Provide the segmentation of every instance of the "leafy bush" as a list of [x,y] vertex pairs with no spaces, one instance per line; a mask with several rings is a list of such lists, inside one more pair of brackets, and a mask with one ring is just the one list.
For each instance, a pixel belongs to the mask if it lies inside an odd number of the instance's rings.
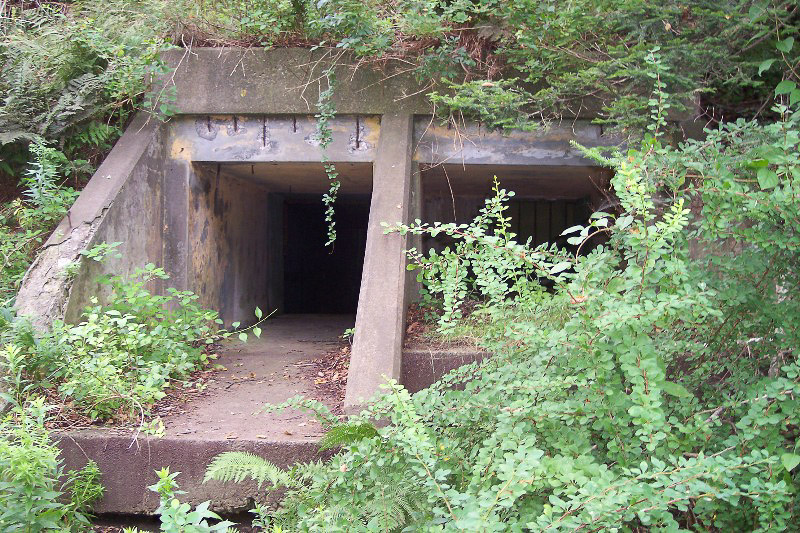
[[23,195],[27,200],[28,208],[19,216],[21,227],[30,227],[33,221],[50,225],[57,223],[63,216],[79,194],[74,189],[62,186],[59,181],[62,175],[62,168],[69,164],[64,154],[55,149],[40,143],[35,143],[29,146],[34,158],[29,169],[20,181],[25,188]]
[[17,403],[30,393],[53,388],[64,402],[69,402],[92,418],[107,419],[122,409],[123,414],[143,415],[148,405],[161,398],[172,380],[184,378],[209,360],[203,347],[217,337],[219,321],[217,312],[202,309],[195,303],[197,296],[190,292],[168,289],[166,296],[153,295],[145,287],[154,280],[169,278],[162,269],[149,264],[128,278],[114,276],[104,281],[112,288],[107,304],[101,305],[95,297],[93,306],[84,311],[82,322],[76,325],[56,323],[48,333],[35,333],[25,321],[14,322],[10,330],[0,366],[17,397],[11,399]]
[[[608,154],[593,149],[586,152],[616,172],[612,184],[620,204],[614,213],[595,213],[589,225],[564,231],[578,247],[599,232],[609,239],[586,254],[570,254],[545,244],[535,248],[516,242],[504,219],[506,192],[499,188],[472,225],[416,223],[388,230],[404,233],[446,234],[458,242],[449,251],[426,257],[411,253],[431,294],[441,296],[445,312],[440,326],[471,331],[495,355],[491,360],[458,368],[429,389],[411,395],[394,382],[366,411],[341,424],[314,402],[294,400],[287,406],[313,408],[330,432],[325,441],[341,444],[344,449],[327,464],[297,470],[282,508],[265,518],[286,530],[363,531],[371,530],[560,531],[574,530],[775,531],[796,530],[798,497],[796,477],[800,463],[800,366],[797,361],[800,270],[800,110],[781,103],[773,111],[782,119],[772,124],[738,121],[676,147],[662,144],[658,127],[639,150]],[[460,316],[457,309],[467,297],[482,303],[469,317]],[[551,278],[554,289],[545,292],[537,280]],[[789,96],[800,90],[793,84],[784,86]]]
[[[220,520],[219,515],[207,509],[211,502],[207,501],[199,505],[193,510],[188,504],[180,502],[176,496],[182,494],[175,480],[179,472],[170,473],[168,467],[156,472],[159,478],[158,482],[149,488],[160,495],[160,505],[156,512],[160,515],[161,525],[160,530],[166,533],[187,533],[224,532],[229,531],[230,526],[235,525],[231,522]],[[209,520],[217,521],[212,525],[208,524]]]
[[[114,124],[118,121],[124,123],[132,108],[131,104],[147,91],[151,74],[164,70],[158,54],[170,46],[166,34],[170,19],[163,16],[166,2],[128,2],[119,0],[100,4],[93,2],[77,2],[69,5],[43,2],[33,8],[7,7],[0,30],[0,60],[3,75],[0,79],[0,132],[0,146],[8,145],[4,151],[19,149],[19,143],[50,141],[59,141],[71,157],[81,149],[101,146],[120,131]],[[158,112],[158,106],[168,101],[151,102],[151,110]]]
[[0,254],[2,261],[0,276],[0,297],[5,307],[10,303],[39,246],[48,232],[63,216],[78,194],[71,188],[63,187],[61,181],[68,170],[85,164],[84,160],[72,164],[63,153],[44,144],[34,143],[30,148],[33,158],[21,181],[24,188],[22,196],[0,210]]
[[8,416],[0,422],[0,528],[4,531],[66,531],[87,530],[91,526],[87,514],[92,504],[102,496],[103,488],[99,483],[100,473],[96,464],[91,461],[80,471],[64,472],[58,449],[52,442],[44,426],[47,408],[41,398],[32,401],[24,407],[18,407]]

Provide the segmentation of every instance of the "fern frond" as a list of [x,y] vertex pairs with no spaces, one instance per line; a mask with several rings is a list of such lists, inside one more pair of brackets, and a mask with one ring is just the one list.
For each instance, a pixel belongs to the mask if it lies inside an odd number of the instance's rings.
[[320,450],[327,450],[339,446],[351,444],[360,440],[375,437],[378,433],[376,428],[370,422],[365,422],[357,424],[341,424],[333,427],[323,436],[318,445]]
[[394,487],[381,486],[381,492],[375,499],[372,506],[368,509],[365,517],[368,521],[368,528],[372,530],[390,531],[399,529],[406,524],[411,513],[424,509],[424,503],[415,498],[417,494],[413,485],[402,484]]
[[215,480],[223,482],[241,482],[247,479],[251,479],[257,482],[259,487],[267,481],[274,486],[285,486],[290,487],[295,486],[295,482],[289,474],[267,460],[248,452],[225,452],[215,457],[208,466],[203,481]]

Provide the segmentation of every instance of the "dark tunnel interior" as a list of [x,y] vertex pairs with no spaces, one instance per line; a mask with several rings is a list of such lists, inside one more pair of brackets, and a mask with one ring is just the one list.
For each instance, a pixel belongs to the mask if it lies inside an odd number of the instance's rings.
[[318,194],[286,196],[283,206],[284,313],[342,314],[356,314],[366,242],[366,237],[369,212],[369,195],[341,196],[335,204],[335,225],[337,237],[333,246],[324,246],[327,239],[327,225],[324,214],[324,207]]

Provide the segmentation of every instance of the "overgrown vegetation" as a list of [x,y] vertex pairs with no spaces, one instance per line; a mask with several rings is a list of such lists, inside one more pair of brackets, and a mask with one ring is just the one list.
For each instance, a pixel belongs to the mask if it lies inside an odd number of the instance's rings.
[[37,332],[24,320],[14,320],[5,336],[0,369],[11,391],[13,403],[22,403],[27,396],[53,389],[62,403],[68,403],[93,419],[104,419],[114,416],[144,418],[146,407],[165,395],[163,391],[172,381],[186,378],[190,373],[208,363],[208,355],[203,348],[217,337],[218,313],[200,308],[194,303],[198,296],[188,292],[169,289],[166,296],[155,296],[145,289],[152,280],[169,278],[162,270],[151,264],[139,270],[129,280],[116,276],[107,281],[112,290],[107,303],[101,305],[95,297],[93,306],[84,312],[83,321],[76,325],[57,323],[48,332]]
[[91,460],[81,471],[64,471],[57,446],[52,442],[44,426],[48,408],[40,397],[23,406],[18,406],[0,422],[0,526],[3,531],[37,532],[42,531],[73,531],[86,529],[90,525],[88,513],[92,504],[103,496],[103,487],[99,484],[100,473],[96,464]]
[[[47,394],[67,411],[72,409],[93,420],[133,421],[135,426],[142,426],[148,418],[148,408],[165,395],[165,389],[189,377],[192,372],[207,365],[214,356],[206,348],[215,341],[229,337],[232,333],[221,328],[222,322],[217,312],[200,308],[196,303],[198,296],[191,292],[168,288],[165,295],[154,295],[147,288],[155,281],[170,278],[162,269],[149,264],[126,277],[112,276],[102,281],[110,287],[110,295],[101,304],[96,296],[92,299],[93,305],[86,309],[79,324],[72,325],[57,321],[46,332],[35,331],[26,319],[13,319],[3,324],[3,348],[0,352],[0,383],[5,391],[0,391],[0,396],[14,405],[23,405],[32,396]],[[256,308],[256,324],[237,332],[239,340],[247,341],[249,331],[260,337],[260,323],[267,318]],[[107,247],[103,248],[90,256],[102,256]]]
[[[151,92],[150,79],[168,72],[159,54],[169,48],[208,45],[321,47],[334,64],[353,54],[364,68],[396,57],[429,89],[433,109],[456,128],[474,118],[493,128],[533,129],[542,123],[587,114],[643,144],[627,153],[588,152],[612,170],[619,207],[567,232],[575,246],[601,234],[609,240],[585,255],[517,242],[505,218],[506,191],[499,187],[473,225],[416,224],[390,231],[449,235],[457,244],[437,255],[410,252],[427,290],[441,306],[441,332],[482,338],[493,359],[457,370],[430,389],[411,395],[394,383],[367,411],[342,423],[315,402],[295,400],[288,404],[314,410],[329,431],[322,445],[344,447],[329,463],[302,465],[287,473],[253,456],[225,455],[210,466],[208,478],[234,482],[247,477],[289,489],[281,509],[256,508],[257,526],[274,530],[392,530],[543,531],[554,530],[775,531],[796,529],[800,374],[797,362],[800,135],[796,2],[777,0],[697,0],[682,4],[655,4],[638,0],[484,0],[318,1],[160,0],[56,3],[0,0],[0,172],[26,193],[3,209],[0,239],[2,299],[9,303],[37,247],[76,196],[65,182],[79,186],[139,108],[162,120],[171,114],[172,88]],[[44,429],[45,403],[39,395],[102,419],[140,416],[168,385],[206,362],[203,344],[214,336],[216,313],[198,308],[191,293],[175,291],[155,297],[145,287],[164,272],[150,264],[132,279],[110,278],[111,299],[87,310],[82,323],[39,334],[7,315],[1,373],[15,410],[0,426],[0,526],[46,529],[84,528],[86,508],[100,494],[95,467],[69,475],[63,485],[57,452]],[[175,474],[158,474],[165,531],[224,531],[206,505],[193,510],[176,499]],[[712,126],[703,140],[671,145],[675,113],[704,113]],[[329,69],[318,105],[319,139],[324,148],[335,86]],[[332,186],[325,200],[332,242],[337,170],[326,165]],[[466,299],[482,303],[469,317],[461,312]]]
[[[63,186],[62,179],[65,169],[74,167],[61,152],[42,144],[36,143],[29,146],[34,159],[21,177],[20,183],[24,188],[22,196],[4,206],[0,211],[0,252],[3,262],[0,277],[0,301],[5,308],[12,302],[24,274],[32,261],[35,252],[49,232],[63,216],[78,194],[73,188]],[[77,165],[82,165],[84,161],[77,161]]]
[[53,141],[71,160],[79,156],[94,163],[120,132],[136,103],[162,117],[171,113],[171,88],[148,94],[149,75],[166,72],[158,53],[172,47],[235,45],[312,46],[328,50],[334,60],[346,51],[379,64],[385,58],[400,58],[432,92],[431,98],[445,116],[478,118],[495,127],[521,126],[594,112],[604,121],[634,134],[643,129],[649,108],[650,80],[645,73],[648,54],[657,45],[670,73],[664,79],[674,97],[676,111],[695,103],[713,120],[761,113],[768,105],[780,72],[771,64],[775,42],[785,43],[784,58],[795,65],[799,54],[786,41],[795,35],[800,18],[795,2],[778,0],[698,0],[678,5],[654,4],[638,0],[560,2],[429,0],[386,2],[341,0],[266,2],[262,1],[214,0],[205,2],[150,0],[139,1],[111,0],[107,2],[4,2],[1,22],[0,141],[6,172],[13,171],[28,157],[22,148],[29,141]]
[[[765,124],[741,120],[708,131],[705,139],[670,146],[657,126],[638,150],[608,154],[593,149],[587,153],[615,171],[612,184],[620,203],[615,213],[595,213],[589,225],[565,230],[578,245],[600,231],[609,239],[586,255],[574,255],[546,244],[535,248],[516,242],[504,213],[508,193],[499,188],[472,225],[418,223],[388,230],[431,235],[444,232],[458,242],[445,252],[424,257],[411,253],[431,294],[441,297],[443,329],[472,331],[495,356],[487,362],[460,367],[431,388],[412,395],[393,382],[369,409],[341,424],[322,406],[305,400],[288,402],[315,410],[343,451],[325,465],[304,465],[288,480],[277,477],[272,481],[290,487],[282,508],[267,518],[280,531],[324,530],[603,531],[777,531],[796,530],[800,372],[797,361],[799,307],[797,298],[800,197],[800,89],[792,80],[778,87],[777,121]],[[669,96],[656,80],[651,114],[661,116]],[[460,305],[467,298],[483,302],[468,318],[459,316]],[[230,475],[219,479],[239,479],[243,474],[229,458]],[[554,281],[552,292],[541,287],[540,277]]]

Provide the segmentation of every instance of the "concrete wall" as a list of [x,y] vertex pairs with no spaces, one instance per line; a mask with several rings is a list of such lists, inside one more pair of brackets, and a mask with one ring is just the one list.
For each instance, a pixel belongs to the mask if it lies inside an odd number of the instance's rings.
[[[161,226],[163,137],[160,123],[149,121],[143,114],[135,119],[46,243],[42,251],[27,273],[16,300],[18,314],[30,317],[37,327],[45,327],[55,319],[65,317],[69,320],[76,320],[92,295],[100,291],[94,279],[107,272],[127,273],[148,262],[161,263]],[[72,283],[63,271],[69,264],[81,260],[81,250],[92,248],[97,242],[124,242],[120,249],[124,257],[110,260],[106,265],[86,260]]]
[[255,306],[267,311],[274,309],[280,302],[270,300],[270,283],[279,285],[281,273],[272,271],[274,248],[269,246],[272,235],[281,229],[270,220],[269,191],[263,186],[229,176],[222,176],[220,165],[197,166],[189,181],[188,238],[188,287],[200,296],[199,304],[218,311],[227,325],[236,320],[244,323],[253,322]]

